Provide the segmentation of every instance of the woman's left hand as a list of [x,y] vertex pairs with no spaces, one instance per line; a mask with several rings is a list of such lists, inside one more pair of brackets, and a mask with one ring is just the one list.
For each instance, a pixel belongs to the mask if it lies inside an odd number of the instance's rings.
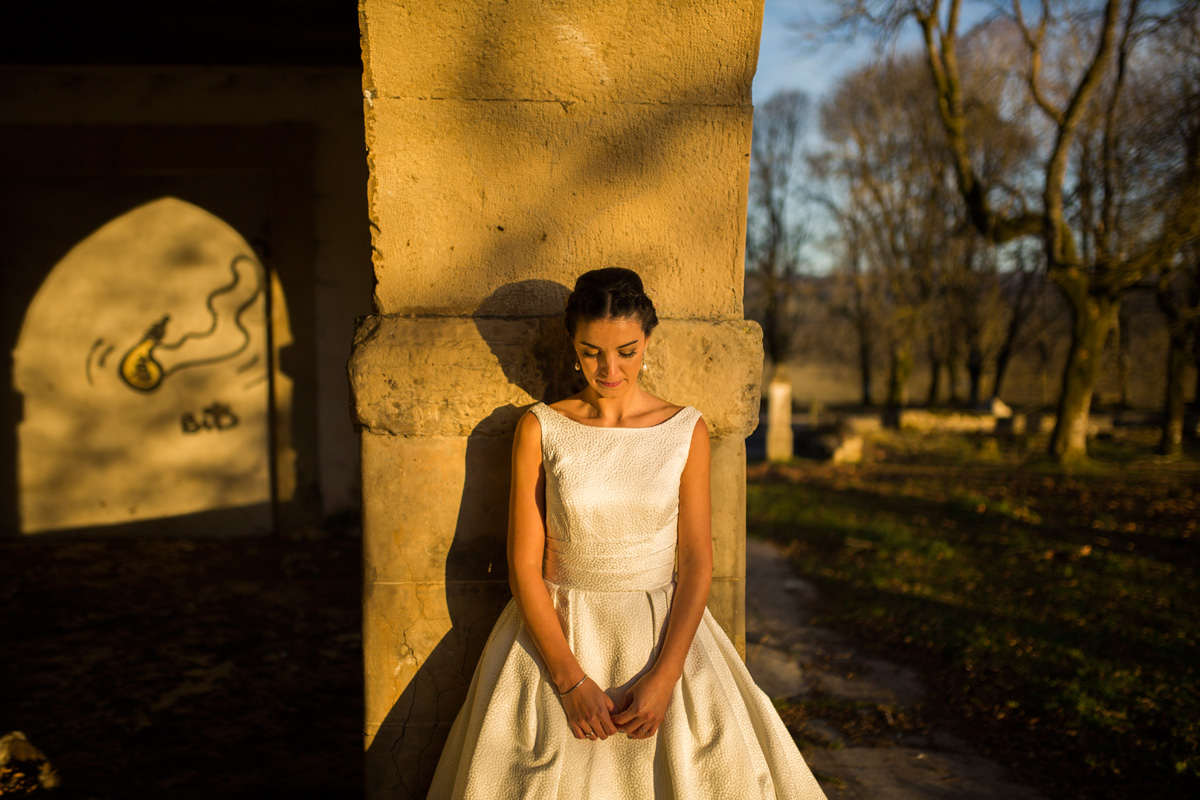
[[632,739],[644,739],[653,736],[662,722],[673,692],[675,681],[658,674],[652,669],[636,681],[626,692],[621,710],[612,716],[612,720],[617,729],[624,732]]

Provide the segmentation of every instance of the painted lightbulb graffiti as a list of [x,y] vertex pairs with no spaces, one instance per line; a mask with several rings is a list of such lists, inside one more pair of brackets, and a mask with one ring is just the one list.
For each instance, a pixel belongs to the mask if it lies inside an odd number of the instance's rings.
[[[247,349],[251,337],[241,317],[257,301],[263,290],[261,268],[255,260],[245,255],[237,255],[231,262],[232,281],[207,293],[205,302],[210,324],[206,330],[186,332],[173,342],[165,341],[171,316],[166,314],[148,328],[139,341],[127,350],[118,367],[118,374],[127,386],[141,392],[153,392],[170,376],[184,369],[213,365],[235,358]],[[102,339],[98,339],[88,353],[87,374],[91,383],[93,359],[99,358],[103,369],[103,360],[111,350]]]
[[[119,369],[120,376],[130,387],[143,391],[151,391],[157,388],[163,378],[163,369],[155,359],[153,353],[154,348],[161,344],[170,316],[165,314],[159,321],[148,330],[140,342],[128,351],[122,360]],[[93,353],[98,349],[93,347]]]

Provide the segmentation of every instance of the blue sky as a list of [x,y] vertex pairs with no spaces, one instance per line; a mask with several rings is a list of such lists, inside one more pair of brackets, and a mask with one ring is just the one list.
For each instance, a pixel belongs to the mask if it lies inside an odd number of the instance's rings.
[[[875,42],[869,37],[860,37],[854,41],[820,42],[804,38],[805,31],[813,28],[812,21],[827,20],[836,10],[837,0],[766,0],[758,66],[753,83],[753,99],[756,104],[762,103],[780,88],[799,88],[805,90],[818,104],[822,95],[829,91],[840,77],[856,67],[877,58]],[[989,2],[965,0],[959,29],[964,32],[992,12]],[[898,45],[902,48],[919,46],[920,38],[917,27],[908,19],[898,38]]]
[[834,4],[828,0],[766,0],[758,66],[753,85],[753,97],[756,104],[764,102],[776,91],[782,88],[801,88],[815,99],[830,89],[837,78],[856,66],[874,57],[873,43],[866,38],[851,44],[835,43],[820,44],[803,40],[803,31],[795,28],[797,23],[803,27],[805,21],[828,15]]

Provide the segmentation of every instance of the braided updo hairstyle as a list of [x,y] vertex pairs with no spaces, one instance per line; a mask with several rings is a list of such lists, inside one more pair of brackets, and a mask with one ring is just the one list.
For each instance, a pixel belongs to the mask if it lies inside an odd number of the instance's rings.
[[648,336],[659,321],[652,301],[645,293],[642,281],[636,272],[625,268],[609,267],[585,272],[577,279],[574,290],[567,299],[564,323],[569,334],[573,340],[577,324],[581,321],[633,318],[639,322],[644,335]]

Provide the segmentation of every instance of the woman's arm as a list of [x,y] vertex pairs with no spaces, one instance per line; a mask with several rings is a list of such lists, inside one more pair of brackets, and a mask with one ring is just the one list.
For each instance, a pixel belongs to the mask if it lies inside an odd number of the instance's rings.
[[662,720],[675,685],[682,674],[684,663],[705,610],[711,584],[712,563],[710,477],[711,448],[706,424],[701,417],[693,432],[688,458],[681,477],[678,531],[678,576],[669,614],[665,639],[654,665],[627,693],[622,711],[612,718],[618,728],[634,738],[644,738],[654,734]]
[[587,678],[569,646],[543,580],[542,566],[545,543],[545,475],[542,459],[539,420],[528,411],[518,422],[513,448],[508,537],[509,583],[519,611],[560,695],[568,691],[561,699],[574,735],[581,740],[591,733],[602,739],[616,732],[610,716],[613,706],[611,699],[591,680]]

